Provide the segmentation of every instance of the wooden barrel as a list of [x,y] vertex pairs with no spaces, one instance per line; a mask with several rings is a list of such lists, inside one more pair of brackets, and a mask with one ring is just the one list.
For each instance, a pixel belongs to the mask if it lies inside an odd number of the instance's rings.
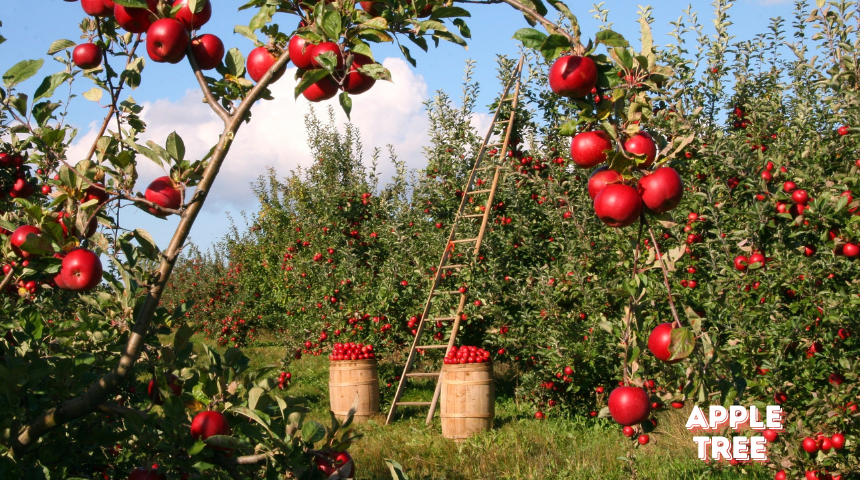
[[450,364],[443,365],[441,378],[440,413],[443,437],[451,439],[461,440],[480,432],[489,430],[493,428],[494,414],[495,394],[492,363],[460,364],[456,365]]
[[362,422],[380,413],[380,393],[376,358],[366,360],[338,361],[330,361],[330,382],[329,380],[331,410],[339,420],[345,420],[357,396],[358,400],[353,422]]

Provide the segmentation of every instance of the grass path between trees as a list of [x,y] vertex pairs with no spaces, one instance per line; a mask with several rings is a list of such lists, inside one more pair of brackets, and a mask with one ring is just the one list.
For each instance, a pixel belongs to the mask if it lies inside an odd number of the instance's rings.
[[[425,427],[426,408],[402,409],[400,418],[391,425],[384,425],[384,415],[354,427],[365,436],[349,449],[356,462],[358,479],[391,479],[385,459],[393,459],[401,464],[411,480],[489,479],[650,479],[659,480],[706,479],[772,479],[775,471],[759,465],[727,466],[716,471],[709,468],[696,458],[695,445],[683,426],[690,409],[657,413],[658,428],[650,434],[651,442],[645,446],[633,449],[633,442],[623,437],[618,426],[609,420],[578,416],[566,417],[549,410],[547,419],[539,421],[532,418],[533,412],[529,405],[517,404],[508,396],[496,398],[496,424],[493,430],[459,443],[442,438],[438,413],[432,427]],[[311,411],[307,417],[328,425],[328,358],[307,356],[291,364],[292,384],[285,391],[288,395],[307,397]],[[286,354],[283,346],[248,347],[244,352],[252,359],[252,366],[273,365]],[[425,388],[412,389],[406,400],[429,400],[432,396],[432,386],[429,382]],[[394,390],[383,384],[383,411],[387,412],[386,392],[389,400]]]

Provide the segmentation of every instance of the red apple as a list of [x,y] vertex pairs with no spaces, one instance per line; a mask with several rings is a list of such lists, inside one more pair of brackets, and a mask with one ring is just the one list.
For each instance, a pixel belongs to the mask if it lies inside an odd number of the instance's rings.
[[312,68],[312,62],[311,55],[314,45],[307,40],[295,34],[290,40],[288,48],[290,59],[293,63],[293,64],[302,69],[308,69]]
[[[156,380],[152,378],[147,387],[147,393],[155,405],[161,405],[165,402],[161,397]],[[176,384],[177,376],[170,374],[167,377],[167,385],[171,390],[174,396],[180,396],[182,392],[182,387]]]
[[[230,431],[228,420],[222,413],[215,411],[204,411],[199,413],[194,417],[190,428],[192,438],[203,440],[216,435],[229,435]],[[230,450],[223,447],[215,447],[211,447],[220,450]]]
[[33,234],[38,236],[42,233],[40,229],[36,227],[28,225],[24,225],[17,228],[12,234],[10,238],[12,250],[18,257],[26,259],[34,257],[34,254],[22,250],[21,247],[25,242],[28,235]]
[[225,49],[222,41],[216,35],[210,34],[205,34],[195,37],[191,42],[191,49],[199,67],[203,70],[210,70],[216,68],[221,62],[225,54]]
[[792,181],[785,181],[783,187],[783,191],[786,193],[790,193],[794,191],[797,187],[797,185]]
[[179,63],[184,57],[186,48],[189,41],[189,36],[187,31],[182,23],[175,19],[167,18],[155,20],[146,32],[146,43],[147,51],[151,59],[156,62]]
[[85,203],[92,200],[96,200],[99,205],[104,203],[109,200],[110,196],[104,189],[106,187],[100,183],[96,183],[91,185],[84,191],[85,195],[81,202],[81,203]]
[[591,168],[607,160],[607,155],[604,151],[612,149],[612,144],[610,136],[604,131],[600,130],[578,133],[572,140],[570,148],[571,158],[578,167],[585,168]]
[[158,18],[155,14],[158,2],[157,0],[147,0],[148,8],[139,8],[127,7],[120,5],[114,6],[114,17],[120,27],[131,33],[145,33],[152,24]]
[[808,200],[808,195],[806,191],[802,189],[794,190],[792,194],[792,200],[797,204],[805,205]]
[[622,184],[609,184],[594,198],[594,207],[596,215],[606,224],[612,227],[619,228],[628,226],[636,222],[639,218],[641,214],[643,206],[642,200],[635,188]]
[[616,171],[609,169],[606,167],[600,167],[595,170],[589,178],[588,183],[588,194],[593,201],[599,193],[609,184],[619,183],[623,180],[622,175]]
[[842,253],[847,257],[851,258],[855,258],[860,257],[860,246],[850,243],[846,243],[842,248]]
[[652,330],[648,338],[648,348],[657,359],[670,364],[679,363],[682,359],[670,360],[672,355],[669,349],[671,341],[671,332],[674,328],[672,323],[668,322],[660,324]]
[[623,435],[628,438],[633,436],[635,434],[635,430],[633,427],[629,426],[624,426],[622,430]]
[[625,426],[629,426],[641,423],[647,419],[650,412],[650,403],[648,395],[643,389],[631,386],[616,387],[610,394],[608,401],[608,405],[610,413],[614,420],[618,423]]
[[157,470],[153,470],[148,468],[143,467],[139,467],[132,471],[127,480],[166,480],[166,477],[157,473]]
[[788,398],[787,394],[785,392],[779,391],[774,393],[773,398],[775,402],[776,403],[781,405],[782,404],[786,402],[787,402]]
[[341,452],[330,452],[327,459],[316,457],[315,462],[318,468],[323,474],[327,478],[336,473],[341,468],[349,463],[349,467],[345,473],[347,478],[353,478],[355,474],[355,467],[352,458],[347,451]]
[[363,10],[368,13],[374,17],[382,16],[381,15],[385,8],[385,4],[381,2],[365,1],[361,1],[360,4]]
[[774,442],[778,437],[778,433],[774,430],[767,429],[763,431],[762,436],[769,442]]
[[650,439],[648,435],[647,434],[643,434],[638,437],[638,442],[640,445],[644,445],[648,444]]
[[583,97],[589,94],[596,85],[597,81],[597,69],[593,60],[587,57],[573,56],[564,56],[556,59],[549,71],[549,85],[553,92],[561,96],[570,97]]
[[850,134],[850,127],[848,126],[840,126],[837,131],[838,134],[842,136],[847,135],[849,132]]
[[371,58],[361,54],[354,53],[352,63],[349,70],[344,79],[342,86],[343,90],[350,94],[357,95],[365,92],[372,88],[376,81],[374,78],[359,71],[357,68],[375,63]]
[[[179,190],[173,182],[167,175],[156,179],[148,186],[145,192],[145,198],[163,208],[172,209],[178,209],[181,205],[181,194]],[[154,208],[149,208],[150,213],[157,216],[163,216],[163,213]]]
[[645,207],[652,212],[660,214],[667,212],[677,207],[682,199],[684,186],[681,177],[673,168],[667,167],[660,167],[652,173],[641,178],[639,182],[639,192]]
[[624,149],[629,153],[636,155],[644,155],[646,158],[645,162],[638,167],[643,168],[649,167],[655,160],[657,152],[657,148],[655,142],[649,134],[643,130],[628,138],[624,145]]
[[8,193],[11,198],[21,198],[25,199],[30,197],[35,191],[33,185],[28,182],[23,178],[17,178],[14,182],[11,188]]
[[748,264],[751,265],[756,264],[760,264],[760,266],[764,266],[766,259],[764,255],[760,253],[753,253],[753,254],[749,256],[749,259]]
[[806,437],[802,442],[802,447],[807,453],[811,454],[815,454],[819,450],[818,443],[814,438]]
[[78,45],[73,49],[72,58],[74,64],[78,67],[85,70],[98,67],[102,61],[102,49],[93,43],[86,43]]
[[344,57],[338,44],[334,42],[323,42],[312,47],[311,54],[311,64],[313,68],[320,68],[323,66],[317,61],[317,57],[322,54],[328,52],[334,53],[337,63],[336,69],[342,69],[344,65]]
[[[275,63],[279,57],[275,56],[273,52],[269,51],[266,47],[258,47],[253,50],[249,54],[246,62],[247,66],[247,70],[250,76],[255,82],[259,82]],[[278,71],[274,72],[272,82],[276,81],[283,75],[286,70],[286,63]]]
[[102,0],[81,0],[81,5],[85,13],[92,16],[109,17],[113,15],[113,9]]
[[749,263],[749,259],[743,255],[739,255],[734,258],[734,266],[738,271],[742,271],[746,270]]
[[785,471],[783,470],[779,470],[775,475],[774,480],[785,480],[787,479],[787,475]]
[[199,13],[192,13],[187,4],[188,0],[176,0],[173,4],[173,8],[181,6],[174,18],[179,21],[189,30],[194,30],[198,29],[208,22],[211,16],[212,8],[209,0],[204,0],[204,5],[202,9]]
[[301,93],[308,100],[312,102],[318,102],[330,99],[337,95],[338,89],[338,85],[331,76],[327,76],[311,85]]
[[61,266],[61,273],[62,281],[68,290],[77,291],[89,291],[96,287],[101,281],[103,270],[101,262],[98,256],[92,251],[85,249],[77,249],[68,253],[63,260]]
[[839,433],[834,433],[830,438],[831,443],[832,447],[838,450],[842,450],[845,446],[845,438],[843,434]]

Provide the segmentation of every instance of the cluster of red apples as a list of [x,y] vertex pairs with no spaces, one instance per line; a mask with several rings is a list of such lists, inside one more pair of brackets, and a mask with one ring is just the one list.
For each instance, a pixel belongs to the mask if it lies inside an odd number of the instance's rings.
[[[605,167],[600,167],[591,176],[588,183],[588,192],[593,201],[596,215],[608,226],[619,228],[631,225],[639,219],[644,208],[653,213],[660,214],[670,211],[680,203],[683,193],[683,183],[678,173],[670,167],[661,167],[641,177],[636,185],[627,182],[621,172]],[[557,95],[578,98],[597,93],[597,68],[593,60],[588,57],[569,55],[556,59],[549,72],[549,86]],[[610,134],[600,130],[578,133],[571,142],[571,158],[579,168],[593,168],[609,160],[606,152],[614,149]],[[650,167],[656,159],[657,147],[652,137],[643,129],[625,140],[621,145],[626,154],[646,158],[637,167],[642,170]]]
[[350,342],[348,343],[335,343],[332,354],[328,356],[331,361],[349,361],[375,359],[374,345]]
[[452,365],[474,363],[487,363],[491,361],[490,356],[490,352],[482,348],[474,346],[460,346],[462,347],[453,346],[444,358],[443,363]]
[[[99,284],[102,278],[103,268],[98,255],[88,249],[78,248],[65,254],[55,253],[53,257],[62,259],[60,271],[53,278],[54,283],[59,289],[83,292],[91,290]],[[38,256],[34,251],[28,251],[24,244],[31,235],[38,237],[43,233],[38,227],[27,225],[22,225],[12,232],[10,240],[12,249],[16,256],[26,262]],[[35,293],[35,283],[30,292]]]
[[[145,33],[147,52],[152,61],[163,63],[177,63],[184,59],[189,43],[195,60],[202,70],[214,69],[221,63],[225,53],[225,47],[219,37],[211,34],[204,34],[191,38],[190,32],[197,30],[209,21],[212,11],[209,0],[199,13],[193,13],[188,6],[187,0],[174,0],[173,7],[176,12],[174,17],[159,18],[158,0],[147,0],[148,8],[131,8],[116,4],[113,0],[81,0],[82,7],[87,14],[99,17],[113,17],[122,29],[132,33]],[[333,53],[337,61],[335,72],[339,78],[328,75],[308,87],[302,94],[310,101],[317,102],[332,98],[341,90],[353,95],[367,92],[375,83],[376,79],[358,70],[363,66],[375,63],[372,58],[358,53],[344,51],[343,47],[337,43],[328,41],[314,44],[295,34],[290,40],[288,47],[290,59],[301,70],[320,69],[319,55],[329,52]],[[257,47],[250,52],[246,61],[247,72],[253,81],[259,82],[281,56],[279,49],[271,45]],[[98,67],[102,63],[103,53],[99,46],[91,42],[76,46],[73,52],[73,61],[78,68],[89,69]],[[286,64],[273,74],[273,81],[278,80],[286,70]]]
[[[28,180],[28,171],[25,167],[25,158],[19,154],[12,154],[4,152],[0,152],[0,168],[14,169],[13,182],[7,189],[0,186],[0,198],[2,198],[7,194],[12,198],[28,198],[35,193],[35,188],[32,183]],[[42,187],[42,194],[49,194],[51,190],[50,186],[46,185]]]

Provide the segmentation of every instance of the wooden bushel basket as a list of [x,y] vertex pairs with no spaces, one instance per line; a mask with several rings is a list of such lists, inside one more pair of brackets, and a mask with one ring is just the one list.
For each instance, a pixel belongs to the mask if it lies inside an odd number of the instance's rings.
[[342,361],[331,361],[329,386],[330,390],[330,402],[331,410],[340,421],[345,420],[357,397],[357,407],[353,422],[360,423],[380,413],[380,393],[376,358],[366,360]]
[[443,437],[460,441],[480,432],[487,431],[493,428],[494,416],[495,393],[492,362],[486,363],[460,364],[449,364],[443,365],[441,377],[440,412]]

